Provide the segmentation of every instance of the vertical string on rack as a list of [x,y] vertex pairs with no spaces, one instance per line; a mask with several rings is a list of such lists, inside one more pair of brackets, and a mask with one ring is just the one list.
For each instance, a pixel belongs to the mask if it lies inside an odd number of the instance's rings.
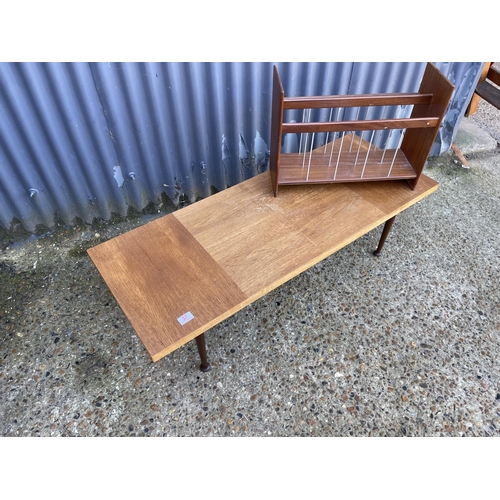
[[334,181],[336,178],[337,172],[339,164],[341,153],[345,135],[345,130],[343,133],[342,131],[341,141],[337,158],[337,161],[334,174]]
[[[305,138],[304,144],[303,159],[302,168],[304,168],[305,162],[306,153],[307,149],[307,142],[309,137],[309,133],[306,133]],[[310,122],[311,110],[312,109],[308,109],[307,118],[306,124]],[[302,133],[301,135],[301,140],[302,138]],[[311,145],[312,147],[312,142]]]
[[[386,152],[388,147],[388,142],[389,144],[391,137],[392,139],[393,131],[395,130],[391,129],[386,140],[380,163],[382,164],[384,160]],[[394,118],[397,119],[399,114],[400,106],[397,106]]]
[[314,140],[315,133],[312,133],[312,137],[311,141],[309,157],[308,169],[307,170],[306,181],[310,180],[309,179],[309,175],[311,163],[312,155]]
[[368,146],[367,152],[365,158],[364,165],[363,163],[363,168],[361,174],[361,178],[363,178],[367,162],[369,154],[373,139],[375,131],[374,129],[372,132]]
[[[378,147],[378,144],[380,140],[380,137],[383,131],[387,130],[387,127],[385,127],[382,129],[377,130],[375,134],[374,141],[373,141],[376,148]],[[382,120],[386,120],[388,119],[389,109],[391,109],[387,106],[384,106],[384,111]]]
[[398,144],[395,150],[394,154],[387,177],[390,177],[393,167],[396,157],[400,148],[405,134],[405,130],[404,129],[400,131],[400,138],[398,142]]
[[[327,150],[328,142],[329,132],[326,133],[325,142],[324,152],[325,154]],[[334,108],[330,108],[330,112],[328,122],[330,122],[332,121],[332,117],[333,111]]]
[[[355,132],[352,132],[351,142],[350,145],[349,152],[352,152],[352,148],[355,136],[356,136]],[[361,108],[362,107],[358,107],[356,117],[356,121],[358,121]]]
[[[300,155],[302,146],[303,138],[304,133],[301,133],[300,136],[298,152]],[[302,123],[306,122],[305,121],[305,119],[306,109],[303,110],[302,119]]]
[[[328,166],[331,166],[332,157],[336,139],[337,132],[334,132],[332,138],[332,142],[329,160]],[[339,107],[338,109],[337,116],[337,120],[335,121],[339,121],[340,112],[342,108]]]
[[[361,131],[357,152],[355,160],[354,165],[357,165],[357,163],[363,139],[363,135],[365,131]],[[365,120],[368,120],[368,114],[369,116],[371,109],[372,111],[372,107],[373,106],[369,105],[365,116]]]

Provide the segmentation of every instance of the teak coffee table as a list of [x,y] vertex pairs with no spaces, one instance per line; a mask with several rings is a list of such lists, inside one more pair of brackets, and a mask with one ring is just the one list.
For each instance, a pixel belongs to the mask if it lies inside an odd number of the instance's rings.
[[89,249],[89,255],[154,362],[195,338],[201,359],[201,371],[210,369],[205,346],[204,332],[279,286],[385,222],[383,233],[375,255],[379,255],[395,216],[437,190],[438,183],[423,174],[413,191],[405,180],[340,184],[282,186],[278,197],[274,196],[269,171],[248,180]]

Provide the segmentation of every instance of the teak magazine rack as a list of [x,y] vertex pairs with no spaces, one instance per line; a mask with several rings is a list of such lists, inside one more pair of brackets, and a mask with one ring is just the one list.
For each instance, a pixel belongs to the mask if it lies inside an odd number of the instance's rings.
[[[277,66],[273,70],[271,140],[270,170],[274,196],[277,196],[279,185],[336,183],[397,180],[406,179],[411,189],[415,188],[430,152],[453,92],[454,87],[434,64],[428,62],[418,92],[298,97],[285,97]],[[300,134],[298,152],[282,153],[282,144],[285,134]],[[310,122],[311,111],[330,107],[329,121]],[[283,117],[286,110],[303,110],[301,122],[284,122]],[[345,115],[355,115],[356,119],[332,121],[332,117],[339,117],[341,112]],[[384,118],[367,119],[377,113]],[[410,116],[401,116],[411,108]]]

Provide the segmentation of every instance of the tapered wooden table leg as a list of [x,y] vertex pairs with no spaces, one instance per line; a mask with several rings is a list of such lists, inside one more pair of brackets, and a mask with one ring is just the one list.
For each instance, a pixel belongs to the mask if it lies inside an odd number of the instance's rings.
[[379,243],[378,247],[373,253],[373,255],[378,256],[380,257],[383,246],[395,220],[395,217],[391,217],[393,218],[387,220],[384,226],[382,234]]
[[201,361],[200,370],[204,372],[205,372],[209,371],[211,367],[209,363],[208,362],[206,350],[206,346],[204,334],[200,334],[200,335],[196,337],[196,342]]

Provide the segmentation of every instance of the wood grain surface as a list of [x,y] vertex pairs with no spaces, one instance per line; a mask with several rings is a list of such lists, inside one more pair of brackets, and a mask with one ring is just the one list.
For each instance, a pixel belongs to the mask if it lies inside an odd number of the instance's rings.
[[[405,181],[316,185],[281,186],[279,198],[274,195],[269,171],[92,248],[88,253],[151,356],[156,361],[213,326],[435,191],[439,184],[424,175],[413,192]],[[182,326],[177,319],[188,312],[195,317]]]
[[432,93],[427,94],[415,93],[382,93],[378,94],[335,95],[325,96],[310,96],[288,97],[284,97],[284,109],[300,109],[342,107],[375,106],[415,105],[428,104],[432,101]]
[[178,219],[251,300],[255,300],[392,217],[399,208],[409,206],[436,189],[439,184],[427,177],[421,188],[412,191],[404,181],[390,181],[375,183],[281,186],[280,197],[274,197],[271,186],[270,175],[266,172],[203,201],[180,210],[174,214]]
[[382,180],[391,178],[410,179],[416,176],[415,172],[402,151],[393,149],[385,151],[379,150],[369,151],[349,152],[346,147],[346,151],[342,151],[338,154],[333,154],[331,160],[328,154],[282,154],[278,181],[280,185],[291,184],[302,184],[306,182],[313,183],[338,182],[365,182],[371,180]]
[[[178,221],[173,215],[168,215],[87,250],[90,256],[154,361],[159,359],[205,330],[207,325],[215,324],[231,314],[233,309],[247,298],[222,269]],[[195,317],[184,325],[176,319],[189,312]]]
[[433,117],[399,119],[359,120],[331,122],[282,123],[282,133],[297,133],[328,132],[357,131],[415,128],[434,128],[440,121],[440,117],[432,116]]

